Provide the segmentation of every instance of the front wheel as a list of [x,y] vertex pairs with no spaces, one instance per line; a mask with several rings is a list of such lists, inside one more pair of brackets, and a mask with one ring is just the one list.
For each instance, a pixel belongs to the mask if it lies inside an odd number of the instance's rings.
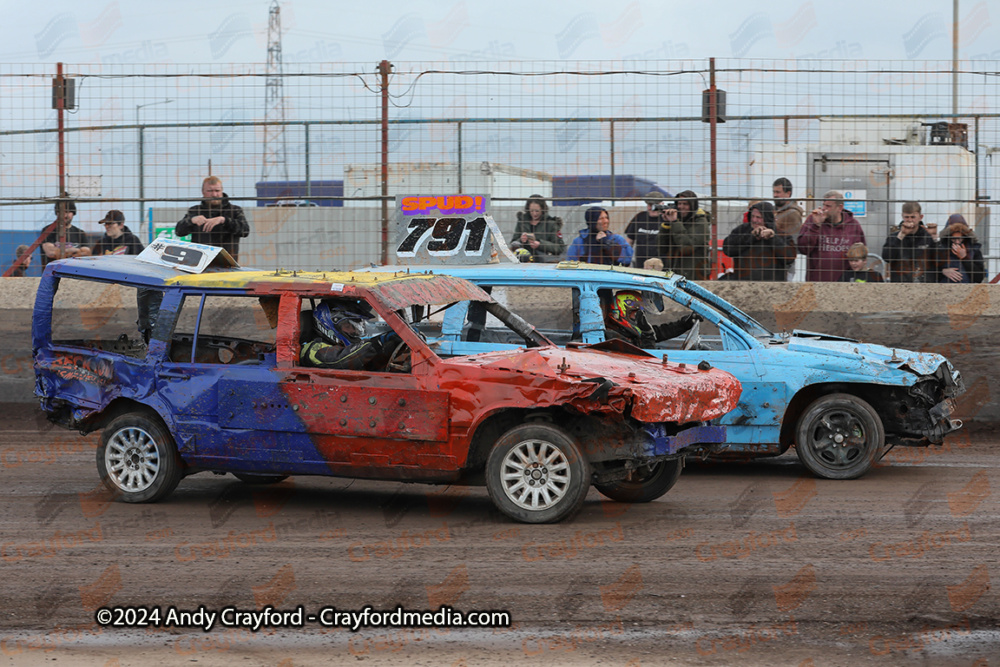
[[175,489],[181,478],[181,464],[174,441],[164,425],[157,419],[142,413],[133,413],[116,417],[104,430],[96,454],[98,471],[104,485],[121,501],[132,503],[155,502],[167,496]]
[[801,462],[816,476],[828,479],[853,479],[863,476],[881,456],[885,440],[884,427],[878,415],[868,403],[853,395],[838,393],[818,398],[808,407],[799,420],[796,433],[796,453]]
[[549,424],[533,423],[514,427],[502,436],[491,451],[486,464],[486,486],[492,501],[505,514],[515,520],[527,523],[551,523],[570,518],[580,510],[590,486],[591,469],[574,438],[562,429]]
[[628,478],[605,483],[594,483],[595,488],[601,493],[612,500],[627,503],[647,503],[659,498],[668,492],[674,485],[680,476],[683,466],[683,459],[678,458],[642,466],[630,472]]

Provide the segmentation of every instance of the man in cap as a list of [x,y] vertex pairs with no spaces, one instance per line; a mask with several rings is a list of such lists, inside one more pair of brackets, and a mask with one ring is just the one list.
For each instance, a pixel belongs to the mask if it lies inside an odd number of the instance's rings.
[[651,191],[645,195],[646,210],[638,213],[631,219],[626,228],[625,235],[634,250],[633,266],[643,267],[647,259],[659,257],[659,234],[661,218],[661,212],[665,207],[665,196],[657,191]]
[[47,235],[42,244],[42,269],[51,261],[59,259],[82,256],[89,256],[91,253],[86,232],[71,224],[77,211],[74,201],[65,201],[55,203],[56,227]]
[[100,222],[105,228],[105,234],[92,250],[92,254],[96,256],[107,255],[137,255],[145,248],[141,242],[125,224],[125,217],[121,210],[110,210]]
[[846,252],[845,256],[850,268],[841,275],[839,282],[865,283],[874,282],[884,282],[881,275],[874,271],[867,268],[868,250],[866,245],[862,243],[855,243]]

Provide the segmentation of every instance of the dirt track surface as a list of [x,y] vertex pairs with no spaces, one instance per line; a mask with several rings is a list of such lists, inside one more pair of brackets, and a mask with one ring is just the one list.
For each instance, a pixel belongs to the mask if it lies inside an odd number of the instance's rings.
[[[961,432],[939,449],[893,451],[864,479],[839,483],[809,477],[793,455],[751,464],[690,464],[673,490],[655,503],[631,506],[602,501],[595,490],[574,522],[535,527],[511,523],[493,510],[484,488],[452,488],[302,477],[270,487],[249,487],[231,477],[203,474],[186,478],[168,500],[154,505],[115,504],[99,486],[93,454],[97,438],[44,427],[26,407],[0,409],[0,547],[0,664],[16,665],[296,665],[357,663],[415,665],[599,664],[604,665],[923,665],[1000,666],[1000,595],[992,584],[1000,577],[999,435],[994,431]],[[459,610],[508,610],[516,625],[495,630],[371,628],[355,632],[308,623],[301,629],[156,630],[101,628],[94,621],[98,607],[131,606],[256,610],[272,604],[278,610],[362,609],[436,609],[443,604]]]

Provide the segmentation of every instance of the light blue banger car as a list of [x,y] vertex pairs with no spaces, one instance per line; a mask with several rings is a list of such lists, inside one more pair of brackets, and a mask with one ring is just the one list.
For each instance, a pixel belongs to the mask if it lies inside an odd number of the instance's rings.
[[[530,321],[557,344],[571,346],[605,342],[605,324],[601,304],[619,290],[638,290],[643,296],[646,317],[651,324],[672,322],[693,311],[703,319],[684,336],[658,343],[644,353],[694,365],[705,361],[738,377],[744,390],[737,409],[713,422],[727,426],[727,455],[743,457],[778,456],[794,445],[798,458],[815,475],[833,480],[862,477],[892,446],[925,446],[942,443],[945,435],[961,427],[960,421],[950,419],[954,398],[965,390],[959,373],[944,356],[862,343],[846,338],[797,330],[789,334],[771,332],[747,314],[697,284],[670,273],[568,262],[556,264],[499,264],[443,266],[375,267],[369,270],[444,273],[464,278],[488,290],[493,297]],[[468,301],[448,308],[438,326],[427,326],[427,335],[438,342],[437,352],[443,356],[460,355],[517,347],[517,342],[504,339],[499,323],[481,314],[470,313]]]

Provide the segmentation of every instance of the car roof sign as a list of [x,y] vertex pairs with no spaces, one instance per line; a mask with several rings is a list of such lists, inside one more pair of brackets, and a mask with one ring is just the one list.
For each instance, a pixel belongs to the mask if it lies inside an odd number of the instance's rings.
[[235,261],[227,251],[220,247],[160,237],[156,239],[140,253],[135,257],[140,261],[161,266],[166,266],[190,273],[201,273],[211,266],[221,268],[238,268],[239,264]]

